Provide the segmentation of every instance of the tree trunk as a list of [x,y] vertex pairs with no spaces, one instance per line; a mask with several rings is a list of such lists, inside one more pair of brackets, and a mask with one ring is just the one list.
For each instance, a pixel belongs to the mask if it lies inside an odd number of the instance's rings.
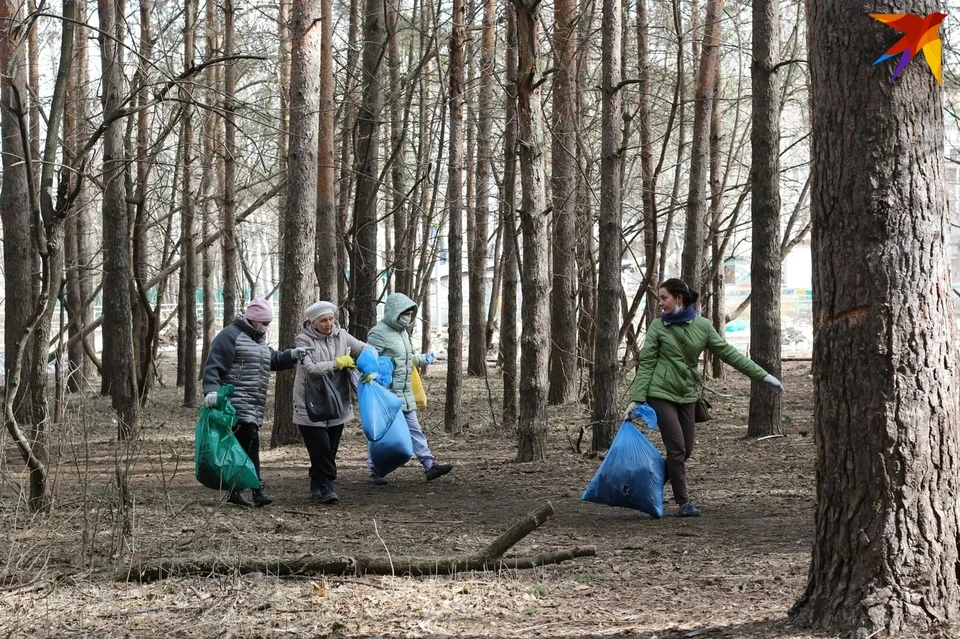
[[706,20],[704,27],[704,38],[694,103],[694,124],[692,140],[686,222],[681,269],[683,279],[689,286],[702,291],[704,266],[703,251],[707,209],[706,182],[707,178],[709,143],[709,129],[715,70],[719,49],[719,25],[723,0],[707,0]]
[[[224,125],[224,177],[222,219],[222,250],[223,326],[229,325],[240,310],[238,298],[237,247],[235,231],[236,201],[236,98],[236,61],[227,61],[223,67],[224,81],[223,109]],[[235,23],[236,12],[233,0],[224,0],[223,9],[224,19],[223,54],[227,57],[234,55]],[[289,0],[280,0],[281,20],[284,20],[284,9],[289,10]],[[286,162],[286,152],[281,154],[281,168]],[[281,139],[286,128],[285,120],[282,124]],[[281,101],[285,102],[286,98],[282,96]],[[285,92],[281,88],[281,93],[285,96]]]
[[477,139],[475,195],[473,236],[470,241],[474,248],[469,265],[469,341],[468,374],[478,376],[486,376],[486,357],[489,346],[487,334],[487,308],[486,301],[487,283],[489,202],[491,193],[492,125],[494,108],[496,0],[483,0],[483,16],[480,52],[480,80],[477,99]]
[[335,200],[335,116],[334,93],[335,83],[333,67],[333,17],[332,0],[321,0],[320,99],[317,202],[317,217],[315,270],[319,289],[319,299],[338,303],[338,282],[342,266],[336,259],[338,242]]
[[[892,60],[866,73],[863,63],[900,37],[887,27],[850,11],[848,2],[821,0],[809,4],[808,47],[812,94],[812,165],[811,210],[813,270],[815,441],[817,453],[815,535],[807,589],[792,611],[798,622],[832,635],[885,636],[953,635],[960,618],[960,591],[957,587],[960,441],[955,314],[949,274],[949,216],[944,189],[942,91],[925,66],[917,65],[889,84]],[[896,8],[924,16],[938,9],[938,3],[914,1]],[[852,157],[860,159],[857,171],[847,170]]]
[[621,187],[620,181],[621,145],[621,97],[619,92],[621,43],[621,6],[619,0],[604,0],[602,16],[602,126],[603,136],[601,156],[601,200],[599,218],[599,265],[595,359],[592,449],[597,451],[609,448],[617,425],[617,391],[619,380],[617,352],[619,343],[621,280],[621,220],[620,215]]
[[449,71],[449,161],[447,191],[449,225],[448,248],[448,319],[447,376],[444,421],[445,431],[460,434],[462,426],[459,415],[462,383],[462,344],[463,338],[462,305],[462,246],[464,133],[463,128],[463,89],[464,77],[465,5],[464,0],[453,0]]
[[[321,44],[320,20],[323,0],[293,0],[291,16],[292,37],[290,91],[290,143],[287,174],[287,208],[285,213],[280,294],[280,349],[292,348],[300,326],[304,309],[313,301],[314,285],[311,277],[315,255],[316,205],[318,174]],[[293,423],[292,397],[295,374],[290,370],[277,373],[274,410],[274,422],[271,440],[272,448],[300,442],[299,429]]]
[[[644,259],[648,265],[657,260],[658,221],[654,178],[652,126],[650,109],[651,73],[649,61],[649,19],[646,0],[637,0],[637,42],[638,60],[637,65],[639,78],[637,115],[639,126],[642,193],[644,248]],[[644,324],[647,328],[657,315],[658,301],[656,287],[649,287],[646,296],[644,319]]]
[[[219,220],[223,220],[221,209],[221,171],[217,151],[220,147],[223,131],[218,114],[212,111],[204,114],[203,139],[203,174],[201,191],[204,204],[203,237],[206,244]],[[215,281],[214,272],[216,252],[214,245],[207,245],[202,252],[203,324],[203,340],[201,354],[201,375],[202,363],[206,362],[217,327],[215,316]],[[207,2],[205,12],[206,57],[208,61],[221,55],[219,18],[216,3]],[[221,67],[215,66],[205,71],[207,104],[219,104],[221,88]]]
[[539,31],[540,27],[539,0],[514,0],[517,18],[518,62],[518,141],[523,195],[520,214],[523,250],[521,274],[521,321],[522,325],[520,363],[518,443],[518,461],[533,461],[545,458],[547,441],[547,378],[550,338],[549,303],[549,281],[547,247],[549,240],[544,184],[542,114],[539,84]]
[[[337,229],[338,233],[337,262],[345,273],[351,270],[350,261],[352,252],[348,238],[348,218],[352,187],[354,180],[353,151],[354,147],[354,128],[357,99],[355,88],[359,46],[357,45],[360,17],[360,0],[350,0],[347,45],[347,63],[343,101],[343,112],[341,136],[340,179],[337,197]],[[341,275],[338,280],[338,295],[341,305],[340,323],[348,326],[347,278]]]
[[593,195],[592,170],[593,164],[582,127],[586,105],[586,88],[588,84],[588,66],[587,43],[591,37],[596,5],[593,0],[584,0],[581,5],[578,32],[576,98],[577,102],[577,151],[577,216],[576,220],[578,288],[577,302],[578,308],[577,346],[580,371],[580,388],[578,395],[581,402],[592,410],[592,392],[596,318],[596,272],[594,254],[594,223],[591,204]]
[[[182,225],[181,242],[183,247],[185,260],[184,269],[184,310],[185,328],[184,361],[184,388],[183,403],[184,407],[191,408],[196,406],[197,384],[197,350],[196,345],[198,332],[196,295],[197,283],[196,222],[196,199],[194,191],[194,160],[196,155],[193,126],[193,108],[191,92],[185,89],[182,95],[183,107],[182,133],[184,148],[183,206],[181,214]],[[194,65],[197,10],[197,0],[185,0],[184,53],[184,70],[190,69]]]
[[[725,337],[725,296],[722,264],[724,247],[721,238],[721,226],[723,222],[724,178],[721,162],[722,129],[721,106],[722,88],[720,63],[718,58],[718,63],[715,67],[714,97],[711,108],[710,152],[710,239],[712,262],[721,265],[714,276],[704,283],[710,291],[708,314],[716,331],[721,337]],[[717,380],[724,376],[723,362],[707,350],[705,354],[707,367],[711,370],[711,376]]]
[[[752,195],[751,200],[752,230],[751,265],[751,287],[752,309],[750,317],[751,344],[750,353],[753,360],[771,374],[779,378],[781,374],[781,332],[780,317],[781,261],[780,196],[779,185],[780,171],[779,84],[775,68],[780,56],[780,24],[778,3],[756,3],[753,9],[752,115],[751,142],[752,153],[751,176]],[[748,422],[748,437],[758,437],[781,433],[781,396],[768,385],[760,381],[752,381]]]
[[103,347],[104,377],[108,382],[113,408],[117,415],[118,437],[123,440],[135,433],[138,427],[139,407],[136,375],[131,364],[134,360],[133,331],[129,279],[131,273],[129,231],[123,176],[125,162],[121,120],[116,119],[120,104],[120,94],[123,87],[123,71],[120,62],[120,48],[112,36],[116,31],[118,19],[117,4],[109,0],[98,3],[102,78],[101,83],[101,95],[104,122],[108,122],[103,137],[103,174],[104,192],[102,200],[103,254],[104,287],[103,294]]
[[554,77],[553,97],[552,171],[551,176],[553,219],[552,249],[553,253],[553,272],[551,298],[551,347],[549,365],[550,380],[548,402],[553,405],[563,405],[572,399],[576,388],[577,340],[577,312],[576,239],[575,235],[577,198],[576,143],[576,77],[575,54],[576,38],[574,27],[577,17],[576,0],[557,0],[554,10],[554,63],[557,71]]
[[[404,107],[401,74],[401,63],[399,23],[399,1],[391,0],[387,5],[389,26],[388,55],[390,90],[390,133],[388,157],[391,157],[390,190],[390,208],[391,214],[388,219],[392,224],[394,232],[393,245],[394,250],[392,282],[396,291],[409,295],[412,288],[411,265],[409,258],[411,248],[407,240],[410,221],[405,174],[406,170],[404,140],[405,136],[406,114]],[[386,263],[391,264],[389,257]]]
[[[2,215],[4,275],[4,353],[14,353],[17,344],[23,337],[35,307],[34,243],[32,233],[29,178],[27,168],[22,159],[27,156],[18,115],[27,111],[27,61],[22,43],[23,9],[20,3],[13,0],[1,0],[0,5],[0,69],[4,70],[0,77],[0,133],[2,137],[2,180],[0,184],[0,215]],[[31,390],[28,376],[14,399],[14,413],[18,422],[31,424],[33,412],[31,406]],[[32,336],[24,344],[22,371],[31,371]],[[9,354],[4,360],[4,379],[9,381],[13,372],[14,360]]]
[[351,292],[352,306],[350,330],[353,335],[362,340],[377,321],[376,305],[378,300],[378,213],[380,124],[383,101],[380,69],[385,43],[385,16],[383,0],[365,0],[363,63],[363,97],[358,116],[358,128],[356,174],[356,194],[354,216],[354,232],[355,242],[351,273]]
[[516,196],[517,130],[517,83],[518,61],[516,22],[516,10],[511,1],[503,7],[506,14],[505,55],[506,77],[504,110],[505,116],[503,151],[504,156],[503,183],[503,193],[500,206],[504,233],[504,267],[502,297],[503,303],[500,333],[500,346],[503,374],[503,427],[508,432],[514,432],[518,421],[518,337],[517,333],[519,268],[518,235],[515,206]]

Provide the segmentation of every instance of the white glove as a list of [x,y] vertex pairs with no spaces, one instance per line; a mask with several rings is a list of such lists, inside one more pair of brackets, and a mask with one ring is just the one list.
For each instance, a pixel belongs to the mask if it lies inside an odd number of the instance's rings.
[[775,377],[773,375],[767,374],[762,381],[767,384],[773,387],[774,390],[778,393],[782,393],[784,389],[782,383]]
[[623,416],[623,420],[632,422],[637,417],[635,410],[641,405],[637,402],[631,402],[626,408],[625,412]]
[[297,347],[292,349],[292,353],[295,358],[300,361],[303,361],[308,351],[308,349],[304,347]]
[[206,394],[203,401],[203,405],[211,408],[216,407],[217,403],[218,393],[214,391]]

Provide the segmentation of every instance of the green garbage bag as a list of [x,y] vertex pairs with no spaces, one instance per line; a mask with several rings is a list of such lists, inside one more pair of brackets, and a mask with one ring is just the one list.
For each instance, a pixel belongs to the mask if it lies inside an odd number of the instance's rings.
[[206,487],[216,489],[250,489],[259,488],[260,484],[253,463],[234,435],[232,429],[237,422],[237,413],[227,397],[235,391],[233,385],[225,385],[219,389],[216,407],[202,406],[195,433],[195,475],[197,480]]

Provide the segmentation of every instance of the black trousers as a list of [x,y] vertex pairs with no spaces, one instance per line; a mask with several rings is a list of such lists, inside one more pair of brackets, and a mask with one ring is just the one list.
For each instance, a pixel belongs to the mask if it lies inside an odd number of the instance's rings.
[[238,422],[233,428],[233,432],[240,444],[247,453],[253,464],[256,470],[258,478],[261,478],[260,471],[260,461],[259,452],[260,448],[259,429],[259,425],[251,423]]
[[309,455],[311,463],[309,474],[310,480],[321,481],[332,481],[336,479],[337,471],[335,460],[343,430],[343,425],[328,427],[317,427],[300,425],[299,428]]

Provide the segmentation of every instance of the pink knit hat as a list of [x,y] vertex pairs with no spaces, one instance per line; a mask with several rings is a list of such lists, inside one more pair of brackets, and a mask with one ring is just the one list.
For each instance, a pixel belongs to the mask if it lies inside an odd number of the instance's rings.
[[273,312],[269,301],[261,297],[257,297],[249,304],[244,314],[247,320],[267,323],[273,321]]

